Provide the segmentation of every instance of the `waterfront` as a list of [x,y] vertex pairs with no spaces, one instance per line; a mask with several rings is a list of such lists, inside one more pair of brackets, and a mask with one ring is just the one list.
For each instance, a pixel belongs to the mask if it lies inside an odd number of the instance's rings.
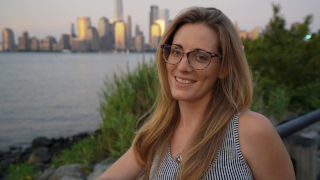
[[0,53],[0,150],[4,150],[10,146],[25,146],[29,144],[33,138],[40,136],[54,137],[69,136],[83,132],[90,132],[96,130],[99,126],[101,119],[99,113],[99,99],[98,94],[103,85],[103,80],[108,76],[111,80],[113,73],[125,72],[127,68],[132,69],[140,62],[144,59],[148,62],[155,54],[133,54],[79,53],[64,54],[62,53]]

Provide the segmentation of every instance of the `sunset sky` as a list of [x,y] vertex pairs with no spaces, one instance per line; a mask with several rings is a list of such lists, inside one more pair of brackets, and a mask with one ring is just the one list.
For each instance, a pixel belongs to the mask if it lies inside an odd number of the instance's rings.
[[[192,6],[211,6],[216,7],[224,12],[233,22],[237,21],[241,29],[250,31],[255,27],[264,28],[272,15],[272,3],[281,4],[281,12],[287,21],[287,25],[296,22],[302,22],[305,16],[309,14],[313,14],[313,21],[311,25],[312,33],[320,29],[320,0],[123,0],[123,5],[125,20],[129,14],[132,17],[133,25],[138,24],[147,38],[148,30],[150,5],[158,5],[160,9],[167,8],[170,12],[170,19],[172,19],[178,12],[184,8]],[[92,25],[96,27],[99,19],[104,16],[113,20],[114,4],[114,0],[21,0],[0,0],[0,28],[1,32],[6,26],[14,31],[15,39],[22,34],[23,31],[28,31],[30,36],[35,36],[39,38],[43,38],[48,35],[52,35],[59,39],[62,33],[70,33],[70,24],[73,23],[76,25],[76,19],[80,16],[87,16],[91,18]],[[2,42],[2,34],[0,39]]]

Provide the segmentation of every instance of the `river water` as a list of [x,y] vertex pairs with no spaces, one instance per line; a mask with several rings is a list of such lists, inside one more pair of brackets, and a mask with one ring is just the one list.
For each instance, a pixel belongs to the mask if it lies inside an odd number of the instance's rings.
[[65,137],[77,134],[83,132],[91,132],[97,129],[101,121],[99,110],[99,93],[104,85],[104,80],[111,79],[114,73],[126,72],[128,68],[132,70],[136,67],[138,63],[144,60],[147,62],[154,58],[154,54],[140,54],[136,53],[126,54],[90,53],[0,53],[0,150],[7,150],[9,146],[20,146],[25,147],[31,143],[32,139],[39,136],[45,136],[51,138]]

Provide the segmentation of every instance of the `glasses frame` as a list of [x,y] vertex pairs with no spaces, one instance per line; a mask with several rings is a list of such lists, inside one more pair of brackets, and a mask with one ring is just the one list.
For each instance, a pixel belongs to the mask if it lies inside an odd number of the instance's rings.
[[[185,54],[186,54],[187,59],[190,66],[195,69],[198,70],[202,70],[207,68],[210,64],[213,59],[213,58],[218,57],[221,61],[222,56],[219,54],[213,53],[205,50],[199,49],[193,50],[186,53],[187,52],[182,51],[183,54],[182,55],[180,59],[177,63],[170,63],[165,57],[163,51],[164,53],[163,49],[166,48],[170,47],[170,50],[172,46],[176,46],[182,49],[183,51],[183,48],[177,45],[161,44],[160,46],[162,50],[162,57],[166,63],[173,65],[176,65],[180,63]],[[189,55],[194,52],[204,52],[209,54],[211,58],[208,64],[203,68],[197,68],[193,67],[191,63],[190,62]]]

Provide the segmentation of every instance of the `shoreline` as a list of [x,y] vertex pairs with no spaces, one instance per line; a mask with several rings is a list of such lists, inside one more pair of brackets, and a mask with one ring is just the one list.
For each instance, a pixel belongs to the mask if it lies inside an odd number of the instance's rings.
[[48,138],[44,136],[40,136],[33,139],[29,146],[24,147],[18,146],[9,146],[9,150],[0,150],[0,180],[3,175],[7,174],[7,170],[10,165],[13,164],[27,162],[31,163],[36,164],[41,168],[39,169],[44,169],[48,168],[50,161],[51,163],[51,158],[55,155],[60,153],[64,150],[72,147],[74,144],[83,139],[90,136],[94,136],[99,135],[100,131],[99,129],[93,132],[85,132],[70,136],[66,137],[52,138]]

